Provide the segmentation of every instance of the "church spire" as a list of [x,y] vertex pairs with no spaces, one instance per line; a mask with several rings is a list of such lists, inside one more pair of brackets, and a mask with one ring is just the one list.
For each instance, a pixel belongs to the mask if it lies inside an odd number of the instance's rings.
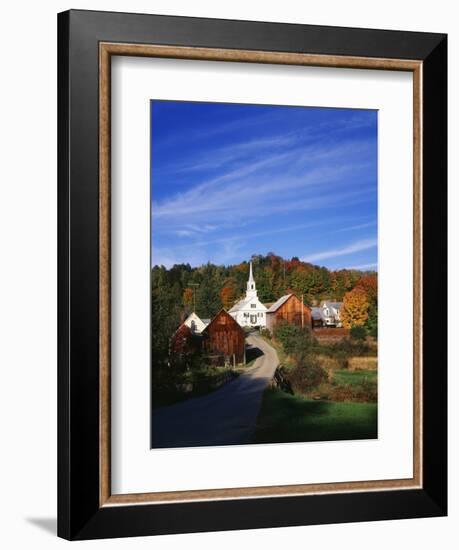
[[252,262],[250,262],[249,280],[248,282],[251,283],[249,282],[254,282],[253,274],[252,269]]
[[257,294],[255,282],[253,275],[252,264],[250,261],[249,278],[247,284],[246,298],[257,296]]

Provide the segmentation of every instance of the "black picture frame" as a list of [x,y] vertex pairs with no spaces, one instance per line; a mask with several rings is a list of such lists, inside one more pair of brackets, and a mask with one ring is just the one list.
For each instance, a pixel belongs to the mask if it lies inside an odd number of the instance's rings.
[[[447,304],[447,35],[441,34],[332,27],[72,10],[58,14],[58,535],[71,540],[332,523],[442,516],[447,514],[447,346],[446,315],[438,312],[438,304]],[[136,505],[100,506],[99,283],[99,42],[150,44],[394,59],[422,61],[422,162],[423,168],[422,227],[422,358],[422,404],[422,489],[382,490],[329,494]]]

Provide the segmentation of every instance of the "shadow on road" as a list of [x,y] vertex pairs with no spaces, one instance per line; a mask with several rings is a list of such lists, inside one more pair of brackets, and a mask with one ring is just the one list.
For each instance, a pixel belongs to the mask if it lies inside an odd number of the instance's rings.
[[254,360],[263,355],[264,355],[263,351],[260,348],[253,346],[248,345],[246,349],[246,362],[248,363]]

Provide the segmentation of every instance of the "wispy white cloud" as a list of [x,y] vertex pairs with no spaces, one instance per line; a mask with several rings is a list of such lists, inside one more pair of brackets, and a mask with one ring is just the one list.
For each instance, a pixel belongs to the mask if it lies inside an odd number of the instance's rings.
[[280,148],[284,148],[298,143],[294,135],[287,136],[283,135],[270,138],[254,139],[237,143],[229,146],[219,148],[215,150],[206,150],[201,157],[195,157],[188,162],[177,166],[175,162],[170,171],[180,174],[194,172],[205,171],[219,168],[234,163],[250,156],[254,153],[258,155],[266,154]]
[[375,226],[376,225],[376,221],[371,221],[373,222],[364,223],[350,226],[339,229],[334,230],[334,232],[344,232],[356,230]]
[[377,268],[379,264],[375,263],[366,263],[368,264],[364,264],[353,266],[340,268],[342,269],[357,270],[361,270],[363,271],[368,270],[372,270]]
[[311,254],[306,256],[302,258],[303,261],[312,263],[313,262],[321,261],[321,260],[343,256],[362,251],[370,249],[377,246],[377,238],[371,238],[357,241],[349,244],[341,248],[331,249]]
[[207,233],[213,231],[217,228],[217,226],[205,223],[201,225],[192,224],[188,224],[187,227],[192,231],[200,233]]
[[[212,256],[209,255],[209,250],[206,245],[208,243],[197,243],[190,247],[190,245],[182,246],[173,246],[163,247],[153,246],[152,249],[151,261],[152,265],[163,265],[169,269],[175,264],[188,263],[194,267],[202,265],[210,261],[219,265],[224,265],[230,263],[236,259],[241,251],[247,244],[246,239],[240,238],[228,238],[224,239],[220,239],[218,248],[214,250]],[[183,249],[186,249],[186,258],[183,254]]]
[[[235,168],[228,169],[215,178],[207,179],[183,192],[176,193],[166,200],[152,203],[152,214],[154,219],[171,218],[175,220],[181,218],[193,223],[204,221],[213,222],[221,218],[222,214],[231,210],[233,214],[243,216],[248,214],[252,216],[267,215],[271,212],[279,211],[283,203],[291,204],[294,209],[298,210],[298,206],[306,199],[311,200],[311,187],[327,183],[327,190],[331,190],[330,186],[342,182],[345,175],[354,177],[357,185],[362,174],[369,165],[365,159],[352,162],[339,162],[339,158],[348,156],[348,144],[339,144],[322,154],[319,149],[301,153],[302,161],[298,161],[298,150],[290,150],[286,152],[266,156],[260,160],[245,163]],[[319,166],[311,162],[315,155],[324,155],[324,164]]]
[[[252,240],[259,237],[282,234],[283,233],[291,233],[298,232],[304,229],[308,229],[327,224],[327,220],[322,220],[303,224],[299,224],[290,226],[278,227],[273,229],[269,229],[261,231],[250,231],[250,233],[246,234],[242,231],[235,231],[225,236],[211,239],[201,240],[198,236],[194,235],[198,239],[192,242],[192,246],[204,247],[209,245],[218,244],[226,245],[234,243],[238,243],[247,242],[247,239]],[[177,243],[169,245],[169,250],[186,249],[190,248],[190,241],[187,240],[186,243],[180,242],[178,245]]]
[[180,237],[188,237],[192,238],[197,237],[201,237],[213,232],[220,227],[216,225],[206,224],[199,225],[197,224],[185,224],[181,225],[179,224],[171,227],[165,227],[163,230],[164,233],[174,235]]

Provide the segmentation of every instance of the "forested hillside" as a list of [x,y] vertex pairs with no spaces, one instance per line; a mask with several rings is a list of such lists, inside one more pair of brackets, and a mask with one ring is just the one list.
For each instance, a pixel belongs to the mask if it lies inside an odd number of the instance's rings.
[[[168,347],[168,341],[185,315],[194,310],[202,318],[212,318],[222,307],[229,309],[236,301],[244,296],[249,272],[249,262],[244,262],[239,264],[227,266],[208,264],[193,268],[188,264],[175,265],[170,269],[160,266],[153,267],[151,280],[152,288],[152,344],[154,353],[162,355]],[[357,287],[361,281],[367,285],[373,281],[376,290],[376,276],[356,270],[331,271],[326,268],[302,262],[297,258],[286,260],[272,253],[252,256],[254,276],[260,300],[264,303],[273,302],[286,293],[294,292],[298,295],[303,295],[305,303],[314,305],[325,299],[341,301],[345,294]]]

